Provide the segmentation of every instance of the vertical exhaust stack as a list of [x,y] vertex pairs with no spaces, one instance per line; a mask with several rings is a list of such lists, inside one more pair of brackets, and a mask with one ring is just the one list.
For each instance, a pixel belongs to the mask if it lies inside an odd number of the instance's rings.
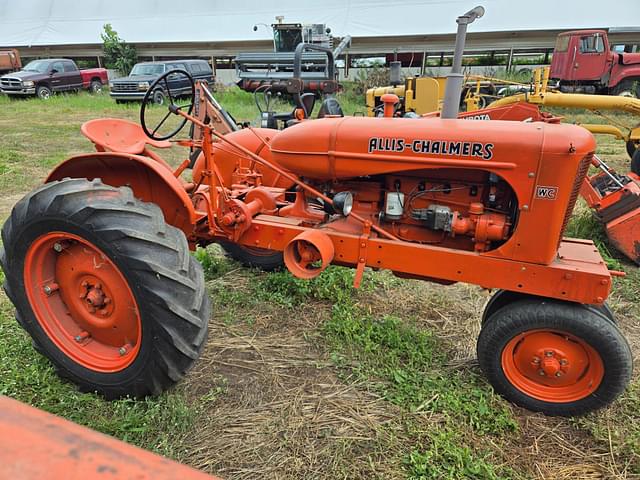
[[455,19],[458,26],[452,68],[450,73],[447,77],[447,81],[443,106],[441,114],[441,118],[456,118],[458,114],[459,110],[460,97],[462,92],[464,77],[462,73],[462,61],[466,39],[467,25],[484,15],[485,11],[483,6],[478,6]]

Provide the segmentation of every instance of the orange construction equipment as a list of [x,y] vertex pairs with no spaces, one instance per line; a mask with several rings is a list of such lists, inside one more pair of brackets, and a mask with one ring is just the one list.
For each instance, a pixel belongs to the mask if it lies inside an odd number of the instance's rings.
[[[354,285],[358,287],[366,269],[387,269],[399,276],[447,284],[466,282],[497,290],[485,310],[477,348],[480,365],[497,392],[524,407],[554,415],[581,414],[611,403],[624,389],[631,377],[631,352],[606,303],[614,278],[591,241],[562,238],[593,157],[596,145],[592,134],[580,127],[549,122],[477,122],[453,118],[394,118],[388,108],[386,118],[327,116],[324,103],[318,119],[309,119],[314,106],[308,103],[293,111],[284,131],[265,128],[217,129],[209,112],[217,109],[205,83],[197,82],[187,100],[169,96],[168,112],[162,117],[146,99],[141,106],[141,128],[152,141],[169,140],[189,121],[200,134],[176,143],[189,149],[189,156],[173,171],[143,148],[137,152],[106,150],[103,136],[88,128],[99,152],[72,157],[55,168],[41,186],[22,199],[3,228],[5,288],[17,310],[17,318],[56,367],[83,390],[98,391],[106,397],[155,395],[179,380],[198,357],[206,338],[209,310],[202,270],[187,249],[219,241],[236,260],[268,270],[284,266],[300,278],[315,278],[331,263],[355,268]],[[476,8],[457,19],[465,27],[482,13]],[[119,137],[117,120],[107,120],[110,137]],[[123,136],[131,137],[131,126],[122,122]],[[156,81],[185,74],[172,70]],[[193,167],[191,179],[181,179],[189,165]],[[134,137],[123,144],[139,143]]]
[[23,480],[59,479],[72,480],[114,480],[119,479],[156,480],[217,480],[217,478],[81,426],[4,396],[0,396],[0,478],[6,479],[13,478]]

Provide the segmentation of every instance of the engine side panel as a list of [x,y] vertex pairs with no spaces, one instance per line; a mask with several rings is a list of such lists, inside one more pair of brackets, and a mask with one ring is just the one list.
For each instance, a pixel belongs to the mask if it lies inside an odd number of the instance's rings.
[[[272,142],[273,159],[286,168],[318,185],[332,185],[343,191],[345,182],[370,182],[377,178],[385,178],[377,203],[367,206],[374,216],[385,210],[389,193],[395,191],[407,195],[422,182],[430,183],[445,172],[450,184],[465,175],[485,175],[463,185],[469,192],[473,181],[483,197],[477,197],[485,208],[495,208],[486,202],[489,177],[499,178],[508,186],[509,194],[500,208],[510,209],[504,222],[516,226],[503,244],[482,250],[482,254],[548,265],[554,261],[559,243],[595,147],[593,135],[577,126],[502,121],[476,122],[463,120],[358,118],[354,117],[303,122],[280,133]],[[410,241],[434,242],[434,231],[428,232],[411,220],[412,212],[404,209],[401,222],[406,232],[397,231],[400,237],[408,235]],[[440,199],[452,210],[466,215],[475,201],[469,193],[468,198],[456,199],[457,205],[450,204],[455,195]],[[363,189],[370,196],[371,187],[363,188],[353,185],[352,190],[357,203]],[[464,248],[470,239],[457,239],[458,248]],[[409,185],[408,189],[394,186],[396,181]],[[431,223],[430,212],[421,212],[427,221]],[[416,177],[415,181],[404,182],[401,177]],[[428,209],[430,205],[419,202],[419,208]],[[442,189],[447,182],[441,179]]]

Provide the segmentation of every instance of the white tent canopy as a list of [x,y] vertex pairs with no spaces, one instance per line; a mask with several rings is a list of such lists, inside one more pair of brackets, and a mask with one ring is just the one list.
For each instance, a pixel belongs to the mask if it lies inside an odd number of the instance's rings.
[[319,2],[285,0],[271,1],[237,0],[233,1],[209,0],[190,2],[171,0],[97,0],[81,2],[74,0],[0,0],[0,46],[24,47],[99,44],[103,25],[109,22],[122,38],[131,43],[200,42],[232,42],[269,39],[271,33],[267,28],[252,29],[254,24],[273,24],[276,15],[283,15],[288,22],[325,23],[335,36],[369,37],[449,34],[455,32],[455,17],[481,3],[486,9],[486,15],[470,27],[470,32],[496,32],[579,29],[584,28],[610,28],[617,31],[637,31],[640,38],[640,0],[617,0],[607,9],[600,0],[542,0],[535,2],[504,0],[415,0],[403,1],[381,0],[326,0]]

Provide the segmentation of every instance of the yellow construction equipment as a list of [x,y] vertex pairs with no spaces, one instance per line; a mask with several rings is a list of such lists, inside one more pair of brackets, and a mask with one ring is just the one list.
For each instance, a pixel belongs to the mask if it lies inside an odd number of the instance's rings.
[[[603,124],[579,124],[593,133],[611,135],[625,142],[628,154],[633,159],[632,170],[640,175],[640,154],[633,156],[640,146],[640,99],[624,96],[563,93],[553,90],[549,84],[549,67],[541,67],[533,71],[532,82],[528,84],[478,75],[468,75],[465,80],[464,97],[463,101],[468,112],[523,102],[540,106],[587,110],[603,118]],[[417,116],[439,111],[441,107],[446,85],[446,77],[407,77],[402,85],[371,88],[366,93],[367,114],[372,117],[382,113],[382,95],[392,93],[398,96],[400,101],[396,109],[396,116]],[[604,111],[627,112],[639,118],[630,125],[606,115]],[[522,92],[497,99],[500,89],[505,90],[519,90]]]
[[[531,92],[517,94],[501,98],[491,103],[488,108],[497,107],[522,102],[549,107],[556,107],[574,109],[584,109],[600,116],[609,122],[608,124],[579,124],[593,133],[611,135],[626,142],[628,154],[632,158],[640,143],[640,124],[626,125],[605,115],[602,111],[612,111],[627,112],[640,117],[640,99],[624,96],[562,93],[550,90],[548,85],[549,77],[549,66],[533,70],[533,79]],[[474,99],[482,96],[479,87],[467,97],[467,111],[477,110],[477,103]]]
[[390,93],[397,95],[401,100],[402,104],[401,107],[403,114],[410,112],[419,115],[439,110],[442,101],[444,96],[446,81],[446,77],[407,77],[403,85],[379,87],[369,89],[366,93],[366,103],[368,116],[377,116],[381,110],[383,104],[381,100],[382,95]]

